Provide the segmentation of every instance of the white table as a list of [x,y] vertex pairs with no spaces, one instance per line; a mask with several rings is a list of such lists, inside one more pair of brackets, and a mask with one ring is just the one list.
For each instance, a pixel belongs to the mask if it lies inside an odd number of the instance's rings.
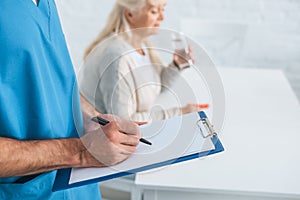
[[278,70],[240,69],[226,69],[219,70],[225,87],[226,101],[226,116],[224,128],[219,136],[225,148],[225,152],[203,159],[194,160],[137,174],[135,182],[137,188],[144,194],[144,200],[193,199],[220,199],[224,200],[229,199],[256,199],[300,199],[300,107],[297,99],[283,73]]

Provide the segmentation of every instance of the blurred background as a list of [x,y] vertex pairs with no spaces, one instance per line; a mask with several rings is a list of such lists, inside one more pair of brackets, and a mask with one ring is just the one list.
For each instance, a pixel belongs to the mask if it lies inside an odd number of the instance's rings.
[[[271,68],[283,70],[300,100],[300,0],[189,0],[185,1],[179,0],[168,0],[166,8],[165,19],[161,27],[171,29],[178,31],[182,31],[204,47],[212,59],[218,67],[237,67],[260,68]],[[82,56],[84,51],[87,46],[96,36],[102,28],[108,19],[108,15],[115,1],[93,0],[84,1],[78,0],[56,0],[67,42],[75,68],[78,70],[82,63]]]
[[[298,98],[300,100],[300,0],[185,0],[168,0],[165,12],[165,19],[161,27],[183,32],[205,48],[217,67],[222,68],[228,67],[241,68],[256,68],[279,69],[283,71],[288,79]],[[86,1],[78,0],[56,0],[57,5],[68,45],[75,68],[78,70],[82,64],[83,53],[90,42],[93,41],[108,19],[108,15],[115,1],[113,0],[90,0]],[[130,199],[129,193],[123,193],[102,187],[102,195],[111,199]],[[113,193],[114,198],[111,198]]]

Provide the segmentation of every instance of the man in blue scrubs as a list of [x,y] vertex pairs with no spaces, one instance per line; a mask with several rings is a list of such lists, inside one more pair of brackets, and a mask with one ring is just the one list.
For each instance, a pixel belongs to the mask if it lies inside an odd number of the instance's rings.
[[[0,199],[100,199],[98,184],[94,184],[52,193],[52,188],[57,169],[73,167],[100,167],[113,165],[125,159],[134,152],[140,137],[138,126],[134,123],[108,115],[100,115],[111,121],[108,125],[101,127],[95,123],[90,123],[91,117],[98,113],[78,94],[76,79],[59,20],[54,0],[39,0],[36,5],[30,0],[0,0],[0,7]],[[92,128],[91,124],[97,128]]]

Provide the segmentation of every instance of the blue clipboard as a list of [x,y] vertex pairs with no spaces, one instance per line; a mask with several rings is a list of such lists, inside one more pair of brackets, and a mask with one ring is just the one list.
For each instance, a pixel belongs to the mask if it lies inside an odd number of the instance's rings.
[[[209,134],[202,136],[205,138],[210,137],[215,147],[215,149],[208,151],[193,154],[166,161],[149,165],[142,167],[133,169],[128,171],[115,173],[111,175],[103,176],[70,184],[69,183],[70,178],[71,174],[71,168],[58,170],[56,176],[52,191],[62,190],[85,185],[99,182],[132,174],[140,172],[147,170],[177,163],[210,155],[218,153],[224,151],[224,148],[218,137],[216,132],[213,130],[213,126],[210,123],[204,111],[200,111],[199,114],[200,118],[197,123],[202,126],[198,126],[203,134],[204,132]],[[207,129],[203,131],[200,129]]]

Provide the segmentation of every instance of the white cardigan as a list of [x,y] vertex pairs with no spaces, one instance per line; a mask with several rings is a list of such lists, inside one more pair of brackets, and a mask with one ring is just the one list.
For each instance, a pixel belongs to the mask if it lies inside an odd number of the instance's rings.
[[89,102],[93,104],[100,113],[108,113],[121,116],[134,121],[156,121],[180,115],[180,108],[165,109],[161,106],[157,105],[154,106],[154,102],[163,91],[164,86],[169,87],[174,80],[178,76],[179,72],[178,68],[173,65],[166,66],[154,66],[149,57],[145,48],[146,55],[142,55],[121,38],[116,38],[113,40],[109,39],[109,42],[105,42],[98,45],[87,58],[83,66],[78,73],[78,79],[80,92]]

